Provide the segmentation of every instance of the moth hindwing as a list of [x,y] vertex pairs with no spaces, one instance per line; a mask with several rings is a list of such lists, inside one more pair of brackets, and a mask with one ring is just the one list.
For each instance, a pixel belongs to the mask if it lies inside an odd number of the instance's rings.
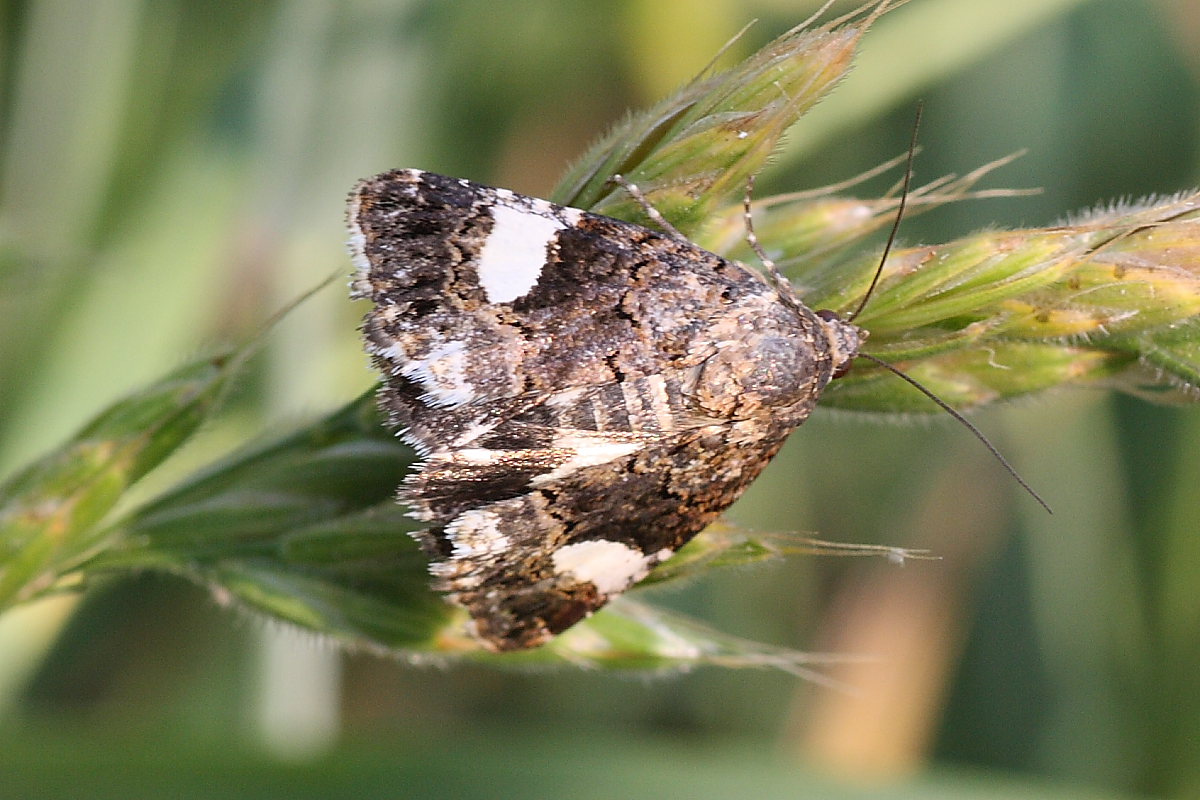
[[378,400],[387,417],[422,459],[399,489],[399,500],[430,525],[417,536],[431,558],[436,587],[470,612],[472,632],[485,646],[500,652],[537,646],[595,611],[669,557],[736,499],[813,409],[824,386],[857,354],[863,331],[804,305],[787,289],[777,290],[749,269],[665,233],[511,192],[416,170],[396,170],[363,181],[353,190],[349,207],[350,244],[356,268],[352,293],[373,303],[362,324],[367,351],[383,378]]

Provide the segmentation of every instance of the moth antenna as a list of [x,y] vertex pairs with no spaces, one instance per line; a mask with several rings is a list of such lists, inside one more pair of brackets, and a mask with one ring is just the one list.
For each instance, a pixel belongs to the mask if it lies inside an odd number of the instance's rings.
[[758,258],[774,284],[776,289],[784,299],[793,297],[794,290],[787,278],[779,271],[775,262],[770,258],[762,247],[754,229],[752,206],[752,199],[756,176],[752,174],[748,176],[743,201],[743,211],[746,242]]
[[1049,513],[1053,514],[1052,508],[1048,504],[1024,479],[999,451],[973,423],[925,386],[886,361],[865,353],[858,353],[857,357],[868,360],[886,369],[902,379],[918,390],[970,431],[987,449],[991,454],[1020,486]]
[[896,215],[877,268],[871,282],[855,310],[844,319],[848,322],[853,322],[863,310],[879,281],[887,259],[894,244],[906,207],[909,194],[918,136],[923,110],[923,102],[918,102],[909,145],[900,196]]
[[656,224],[663,231],[676,238],[686,241],[690,241],[668,221],[662,215],[650,202],[637,185],[629,181],[620,174],[613,174],[609,180],[623,188],[641,208],[650,220]]
[[[860,352],[856,355],[886,369],[918,390],[972,433],[1020,486],[1049,513],[1054,513],[1049,505],[1024,479],[982,432],[963,415],[922,384],[886,361],[866,353]],[[879,264],[867,289],[855,310],[845,318],[847,322],[852,322],[860,315],[880,280],[886,261],[895,242],[908,200],[913,170],[913,165],[924,104],[919,102],[913,124],[896,216],[888,236]]]

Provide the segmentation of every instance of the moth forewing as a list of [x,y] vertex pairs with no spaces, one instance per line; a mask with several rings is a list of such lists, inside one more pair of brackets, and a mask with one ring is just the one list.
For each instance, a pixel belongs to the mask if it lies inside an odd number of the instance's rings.
[[594,612],[668,558],[738,498],[815,406],[823,388],[853,360],[866,334],[852,324],[808,307],[748,269],[670,234],[459,179],[413,170],[397,170],[360,182],[349,207],[350,245],[356,269],[352,292],[374,304],[362,323],[367,352],[383,378],[378,399],[389,420],[422,457],[399,495],[429,527],[417,536],[430,557],[435,586],[470,613],[473,632],[486,647],[504,652],[539,645]]

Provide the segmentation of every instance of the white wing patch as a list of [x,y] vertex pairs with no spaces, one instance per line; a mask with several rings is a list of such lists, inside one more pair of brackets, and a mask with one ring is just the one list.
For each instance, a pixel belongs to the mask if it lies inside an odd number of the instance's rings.
[[521,208],[497,203],[491,207],[493,227],[480,252],[477,264],[479,282],[491,303],[512,302],[528,293],[537,283],[548,260],[548,246],[562,229],[573,226],[578,220],[578,212],[566,209],[556,215],[548,202],[543,210],[539,208]]
[[568,575],[576,580],[591,582],[600,593],[607,595],[619,593],[646,576],[654,562],[652,557],[645,556],[638,550],[618,542],[607,540],[595,540],[575,543],[561,548],[553,553],[552,560],[556,572]]
[[646,446],[646,436],[628,435],[618,438],[617,434],[608,433],[602,434],[584,431],[564,433],[555,437],[552,443],[552,448],[570,454],[567,460],[554,469],[537,476],[532,481],[533,486],[555,481],[572,474],[582,468],[606,463],[623,456],[633,453]]
[[510,549],[511,545],[509,538],[500,532],[501,518],[495,513],[476,509],[465,512],[446,527],[445,534],[452,546],[454,558],[459,559],[477,558],[483,556],[500,556]]
[[[417,382],[426,390],[425,398],[430,404],[438,406],[454,406],[463,404],[473,399],[474,393],[467,376],[467,347],[462,341],[448,341],[436,347],[424,358],[403,361],[403,349],[399,342],[381,354],[393,361],[404,364],[398,373]],[[397,352],[390,352],[394,347]]]

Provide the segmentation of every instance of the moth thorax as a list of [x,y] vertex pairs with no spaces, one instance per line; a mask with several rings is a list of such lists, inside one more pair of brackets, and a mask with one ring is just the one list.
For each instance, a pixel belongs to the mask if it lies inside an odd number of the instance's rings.
[[859,354],[868,334],[864,329],[842,319],[836,312],[829,310],[820,310],[815,313],[828,340],[833,366],[833,378],[840,377],[848,372],[855,357]]
[[797,346],[797,339],[793,336],[762,334],[745,339],[721,342],[717,351],[699,366],[693,394],[701,407],[720,416],[737,417],[764,408],[792,406],[813,394],[817,373],[815,354],[806,348]]

